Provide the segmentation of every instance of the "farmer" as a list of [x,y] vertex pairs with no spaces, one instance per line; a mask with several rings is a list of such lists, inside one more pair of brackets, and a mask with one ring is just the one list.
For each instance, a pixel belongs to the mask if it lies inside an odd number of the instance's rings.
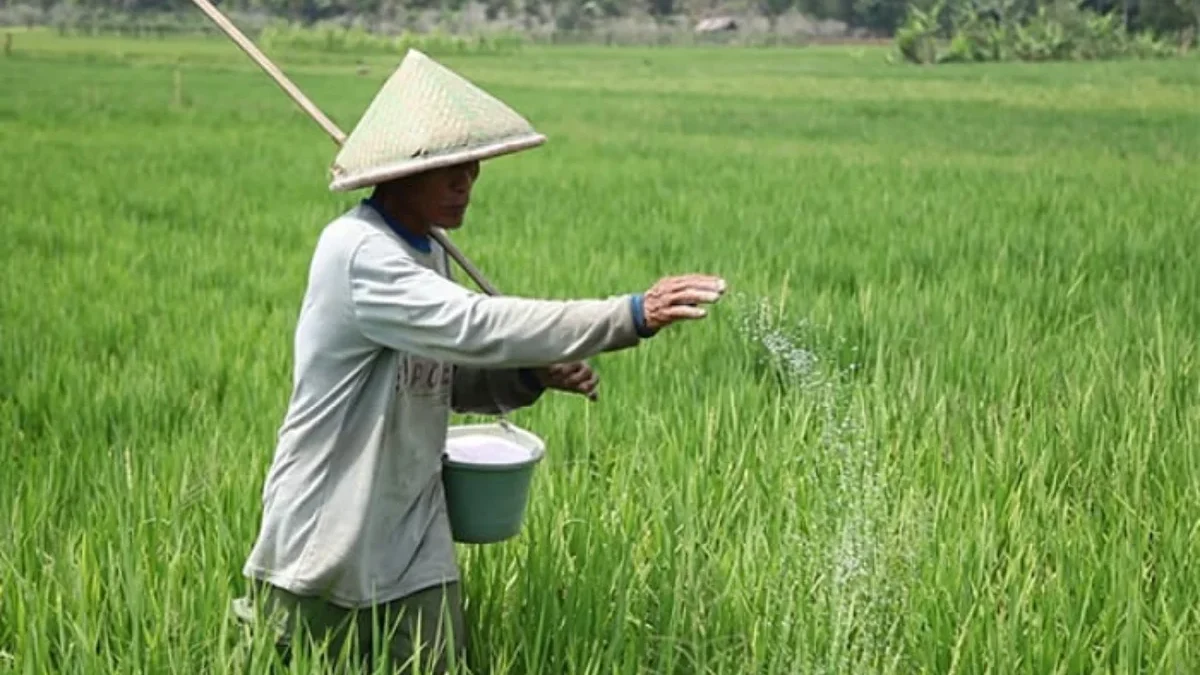
[[453,230],[462,224],[482,160],[540,145],[545,138],[504,104],[418,52],[411,50],[364,114],[336,157],[332,190],[371,188],[371,195],[326,226],[316,245],[294,339],[294,387],[262,495],[262,527],[243,570],[254,592],[234,603],[240,616],[253,620],[252,607],[283,619],[276,643],[286,655],[296,628],[332,645],[328,655],[384,653],[392,664],[404,667],[420,646],[422,667],[441,673],[464,654],[466,641],[456,557],[439,476],[450,411],[494,414],[531,405],[548,389],[593,396],[598,377],[581,359],[632,347],[672,323],[704,317],[702,304],[716,302],[725,290],[722,279],[700,274],[662,279],[645,293],[591,300],[553,301],[477,295],[450,280],[447,254],[429,234],[434,226]]

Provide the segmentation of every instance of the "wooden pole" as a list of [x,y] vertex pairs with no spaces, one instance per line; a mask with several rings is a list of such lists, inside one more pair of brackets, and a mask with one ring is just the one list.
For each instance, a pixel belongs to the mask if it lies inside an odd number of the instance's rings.
[[[297,86],[230,21],[208,0],[192,0],[196,5],[230,38],[267,73],[284,92],[304,111],[340,146],[345,142],[346,136]],[[489,282],[478,268],[454,245],[440,228],[433,228],[431,234],[447,252],[484,292],[490,295],[499,295],[499,290]]]

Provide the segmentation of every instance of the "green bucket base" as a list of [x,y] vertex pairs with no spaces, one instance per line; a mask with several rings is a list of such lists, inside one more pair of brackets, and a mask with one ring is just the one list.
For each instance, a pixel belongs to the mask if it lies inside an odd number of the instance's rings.
[[508,464],[468,463],[453,460],[443,454],[442,477],[453,540],[460,543],[488,544],[506,540],[518,535],[522,527],[528,501],[532,476],[545,451],[544,443],[540,438],[509,423],[456,426],[449,429],[448,439],[470,436],[488,436],[512,442],[530,451],[530,458]]

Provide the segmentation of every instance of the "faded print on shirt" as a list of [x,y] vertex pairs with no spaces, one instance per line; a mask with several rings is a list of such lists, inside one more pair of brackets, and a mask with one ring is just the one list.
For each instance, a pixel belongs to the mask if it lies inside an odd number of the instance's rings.
[[454,365],[415,355],[400,353],[397,373],[396,394],[405,398],[432,399],[447,405],[450,401],[454,370]]
[[[448,407],[451,403],[451,396],[454,373],[454,365],[404,352],[399,352],[396,387],[397,398],[429,400]],[[447,279],[454,280],[449,271],[449,258],[446,252],[442,250],[442,255],[433,257],[433,264],[423,259],[418,261]]]

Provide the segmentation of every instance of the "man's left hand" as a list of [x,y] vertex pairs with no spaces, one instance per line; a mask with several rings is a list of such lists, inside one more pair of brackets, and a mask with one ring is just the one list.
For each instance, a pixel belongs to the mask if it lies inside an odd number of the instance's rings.
[[593,400],[597,399],[596,389],[598,385],[599,376],[586,364],[581,362],[556,364],[537,371],[537,376],[545,387],[565,392],[582,394]]

